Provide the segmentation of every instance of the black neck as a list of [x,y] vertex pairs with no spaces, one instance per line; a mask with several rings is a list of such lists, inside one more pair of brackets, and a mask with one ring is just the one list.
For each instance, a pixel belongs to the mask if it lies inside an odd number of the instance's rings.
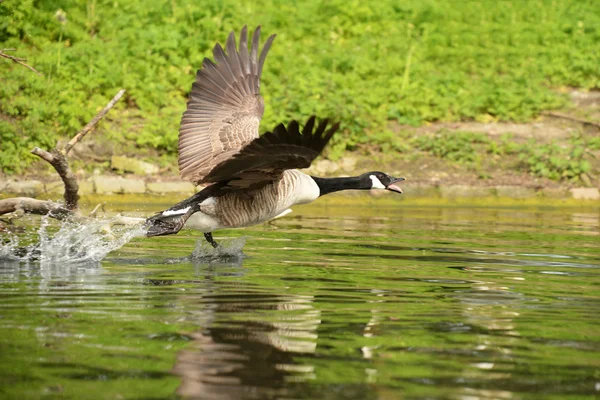
[[371,180],[367,181],[362,177],[352,177],[330,178],[321,178],[312,176],[313,180],[316,182],[319,187],[320,191],[320,196],[331,193],[343,190],[348,190],[355,189],[364,190],[371,189]]

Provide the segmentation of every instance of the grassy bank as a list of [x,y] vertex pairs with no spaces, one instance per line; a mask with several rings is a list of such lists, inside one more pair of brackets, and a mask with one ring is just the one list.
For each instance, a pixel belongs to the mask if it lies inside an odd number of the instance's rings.
[[[202,3],[193,0],[71,1],[6,0],[0,4],[0,48],[14,48],[44,75],[40,77],[22,67],[4,60],[0,72],[0,166],[5,173],[18,173],[35,159],[28,152],[34,145],[53,147],[57,139],[76,132],[122,87],[128,93],[95,135],[128,146],[155,149],[168,156],[176,153],[177,127],[195,71],[216,41],[224,41],[229,30],[262,24],[264,35],[278,33],[264,72],[262,90],[267,104],[262,130],[266,130],[278,121],[306,117],[313,113],[341,118],[344,130],[328,154],[333,158],[366,144],[396,152],[405,151],[405,140],[388,127],[390,121],[414,126],[437,121],[529,121],[544,110],[560,107],[569,101],[560,89],[567,87],[590,89],[600,88],[600,3],[594,0],[530,1],[501,2],[489,0],[475,2],[410,0],[402,2],[382,0],[372,4],[358,1],[307,2],[226,0]],[[426,149],[434,145],[423,140],[410,146]],[[526,163],[545,168],[529,153]],[[562,150],[551,148],[539,157],[549,157]],[[557,178],[568,177],[558,166]]]

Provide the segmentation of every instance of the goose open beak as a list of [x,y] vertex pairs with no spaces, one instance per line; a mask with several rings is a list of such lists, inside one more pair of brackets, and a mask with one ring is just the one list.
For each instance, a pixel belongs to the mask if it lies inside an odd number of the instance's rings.
[[403,193],[402,189],[397,185],[397,183],[405,180],[405,178],[397,178],[389,185],[388,185],[386,189],[401,194]]

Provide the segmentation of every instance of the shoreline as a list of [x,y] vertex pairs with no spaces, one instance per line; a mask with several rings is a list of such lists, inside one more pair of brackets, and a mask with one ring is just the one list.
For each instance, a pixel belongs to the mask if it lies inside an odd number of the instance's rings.
[[[479,186],[475,185],[447,185],[405,181],[402,187],[405,192],[400,198],[402,202],[429,204],[485,203],[489,202],[503,204],[531,203],[560,205],[577,204],[600,205],[600,189],[593,187],[539,187],[535,188],[513,185]],[[197,191],[192,183],[174,179],[161,181],[155,179],[136,176],[127,177],[103,175],[99,175],[91,178],[79,181],[79,193],[83,200],[95,198],[106,198],[122,204],[124,200],[138,198],[151,203],[166,203],[170,200],[189,196]],[[0,198],[26,196],[41,199],[60,199],[64,189],[62,181],[54,180],[45,182],[37,179],[8,179],[0,181]],[[359,192],[348,192],[335,196],[340,199],[365,195]],[[384,197],[384,192],[372,191],[366,196],[374,198]]]

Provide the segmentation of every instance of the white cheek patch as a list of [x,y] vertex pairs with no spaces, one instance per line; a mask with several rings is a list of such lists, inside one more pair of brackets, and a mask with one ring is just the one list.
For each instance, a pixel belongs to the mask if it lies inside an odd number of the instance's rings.
[[372,182],[372,189],[387,189],[375,175],[370,175],[370,178]]
[[187,207],[187,208],[176,210],[168,210],[163,212],[162,215],[165,216],[182,215],[186,213],[192,207]]

